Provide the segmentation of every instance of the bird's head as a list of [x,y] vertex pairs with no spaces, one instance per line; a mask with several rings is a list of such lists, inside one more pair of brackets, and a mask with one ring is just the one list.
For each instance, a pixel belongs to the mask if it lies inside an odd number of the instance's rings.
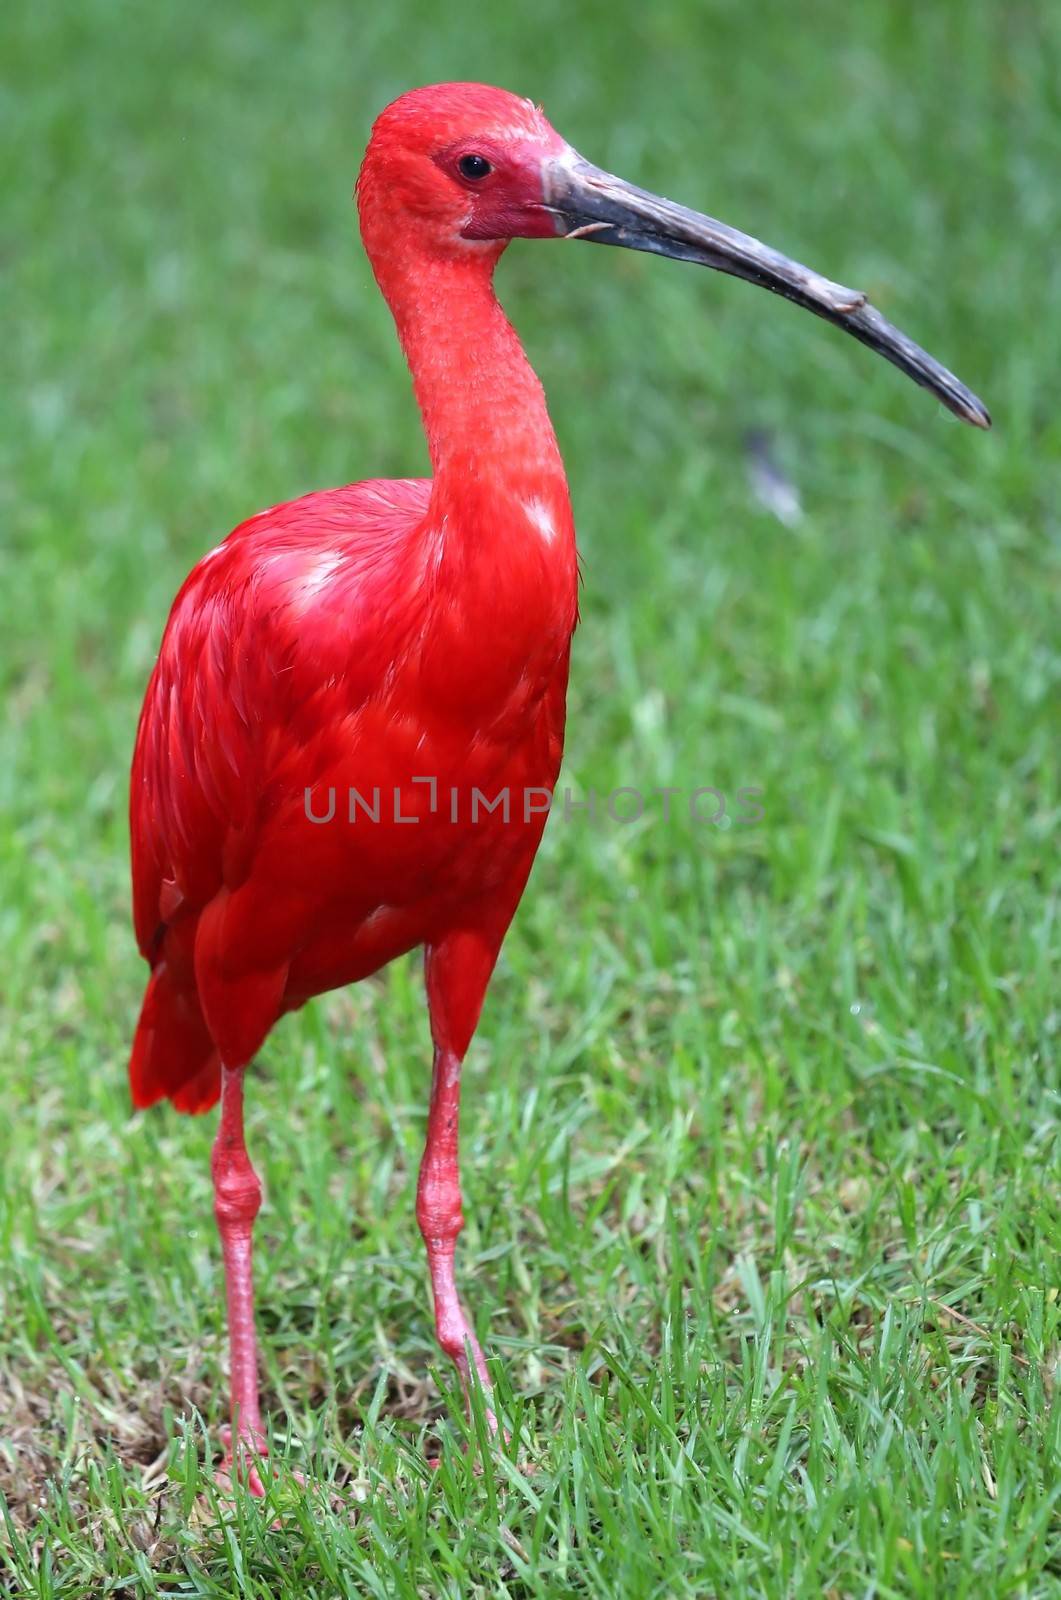
[[362,229],[369,252],[400,233],[404,248],[465,257],[478,252],[496,256],[512,237],[556,237],[555,222],[544,203],[543,176],[547,161],[563,158],[568,147],[533,102],[484,85],[457,83],[417,89],[403,95],[384,110],[375,123],[357,186]]
[[551,126],[541,109],[528,100],[485,85],[456,83],[426,87],[406,93],[385,109],[375,123],[357,186],[362,235],[378,273],[387,260],[411,265],[430,257],[492,266],[511,238],[576,238],[669,256],[749,280],[815,313],[879,353],[936,396],[960,419],[986,429],[991,421],[984,405],[951,373],[878,314],[860,291],[837,284],[732,227],[630,184],[584,160]]

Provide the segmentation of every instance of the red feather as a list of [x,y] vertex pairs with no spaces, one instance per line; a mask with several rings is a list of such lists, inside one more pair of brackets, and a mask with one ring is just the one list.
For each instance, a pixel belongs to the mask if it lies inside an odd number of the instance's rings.
[[[566,503],[555,508],[566,533],[550,563],[522,514],[519,544],[506,549],[504,591],[493,562],[472,583],[464,544],[432,505],[429,481],[365,482],[305,497],[249,519],[195,568],[176,598],[143,709],[133,763],[131,821],[135,923],[140,949],[154,968],[132,1052],[131,1077],[136,1105],[167,1095],[183,1110],[205,1110],[218,1094],[217,1051],[229,1067],[249,1061],[279,1016],[316,993],[363,977],[397,955],[434,938],[468,914],[493,925],[501,906],[514,909],[544,825],[544,813],[523,820],[523,790],[553,787],[560,761],[570,632],[574,621],[574,554]],[[511,791],[510,818],[469,817],[473,789],[491,799],[504,787]],[[349,790],[369,800],[379,790],[378,823],[361,807],[349,822]],[[306,814],[321,815],[334,794],[335,817],[314,825]],[[437,812],[428,809],[432,791],[414,777],[436,779]],[[566,603],[556,606],[556,573],[565,581]],[[450,789],[458,789],[458,822],[451,821]]]

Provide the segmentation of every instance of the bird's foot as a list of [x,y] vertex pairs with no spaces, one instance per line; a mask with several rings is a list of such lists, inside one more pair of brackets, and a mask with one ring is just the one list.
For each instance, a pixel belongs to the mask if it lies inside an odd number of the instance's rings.
[[257,1464],[270,1453],[262,1445],[255,1446],[252,1454],[249,1440],[239,1440],[236,1447],[232,1449],[232,1428],[221,1429],[221,1442],[224,1448],[221,1464],[214,1474],[214,1481],[227,1499],[231,1499],[235,1483],[241,1483],[257,1499],[266,1499],[266,1486],[261,1480]]
[[235,1500],[234,1485],[238,1480],[244,1485],[250,1494],[256,1498],[265,1498],[267,1492],[257,1468],[245,1462],[238,1465],[231,1455],[226,1455],[214,1474],[214,1481],[224,1500],[231,1501]]
[[[487,1443],[487,1452],[492,1456],[500,1454],[511,1444],[512,1436],[508,1429],[498,1425],[495,1418],[489,1429]],[[475,1457],[472,1470],[475,1476],[482,1475],[483,1470],[482,1454],[478,1449],[475,1440],[470,1440],[461,1446],[461,1453],[467,1458]],[[539,1469],[534,1462],[521,1459],[513,1463],[522,1474],[532,1477]],[[442,1455],[438,1454],[426,1456],[426,1464],[433,1471],[438,1471],[442,1465]]]
[[259,1464],[265,1464],[268,1457],[268,1445],[260,1436],[241,1434],[233,1447],[232,1430],[230,1426],[226,1425],[220,1430],[220,1438],[224,1451],[224,1456],[214,1475],[217,1486],[230,1497],[235,1482],[240,1481],[255,1498],[265,1498],[266,1490],[259,1471]]
[[[480,1378],[480,1393],[483,1407],[482,1414],[487,1437],[487,1447],[492,1450],[510,1444],[511,1436],[509,1430],[500,1423],[493,1407],[493,1390],[488,1381],[484,1382]],[[471,1455],[477,1448],[475,1421],[475,1410],[472,1395],[471,1381],[467,1365],[459,1358],[457,1364],[460,1375],[470,1436],[463,1448],[465,1455]],[[441,1464],[441,1456],[428,1456],[427,1463],[432,1470],[437,1470]],[[475,1467],[477,1473],[481,1471],[481,1464]]]

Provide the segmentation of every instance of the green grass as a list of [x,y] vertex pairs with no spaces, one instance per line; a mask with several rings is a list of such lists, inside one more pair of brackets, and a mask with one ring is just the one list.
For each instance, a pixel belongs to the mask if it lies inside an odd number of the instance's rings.
[[[3,371],[0,471],[5,719],[0,737],[0,1162],[0,1485],[6,1506],[0,1565],[15,1596],[969,1596],[1059,1594],[1057,774],[1061,33],[1052,4],[730,3],[443,10],[426,4],[51,5],[19,0],[4,12]],[[191,564],[244,514],[317,485],[423,470],[424,450],[392,329],[359,251],[349,193],[372,114],[404,86],[465,75],[531,92],[588,157],[748,228],[872,297],[986,397],[997,430],[978,436],[849,340],[741,284],[617,251],[517,245],[501,270],[501,290],[546,382],[572,482],[586,575],[564,783],[603,794],[618,785],[761,786],[766,819],[755,829],[555,821],[500,966],[465,1079],[463,1287],[493,1360],[512,1445],[481,1457],[435,1347],[412,1191],[427,1107],[428,1043],[416,961],[317,1003],[276,1030],[249,1085],[249,1139],[267,1188],[258,1248],[265,1379],[277,1458],[316,1486],[278,1478],[275,1510],[212,1499],[205,1434],[222,1420],[224,1338],[207,1166],[213,1120],[130,1114],[124,1064],[144,975],[127,921],[126,774],[138,706],[170,599]],[[747,427],[767,428],[805,500],[803,523],[783,529],[749,495],[741,444]]]

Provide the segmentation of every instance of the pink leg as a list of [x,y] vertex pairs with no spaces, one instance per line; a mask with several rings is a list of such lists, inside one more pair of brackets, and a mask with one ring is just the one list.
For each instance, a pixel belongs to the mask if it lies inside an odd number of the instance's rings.
[[[435,1308],[436,1333],[442,1349],[455,1361],[467,1396],[472,1362],[488,1398],[491,1386],[483,1355],[457,1295],[454,1270],[455,1244],[463,1225],[458,1160],[458,1135],[461,1065],[477,1023],[500,945],[524,885],[534,851],[529,853],[523,869],[509,884],[507,897],[497,896],[481,926],[456,930],[426,949],[425,975],[432,1032],[435,1048],[427,1138],[418,1183],[417,1216],[427,1249]],[[487,1409],[488,1425],[496,1431],[496,1417]]]
[[461,1061],[454,1051],[435,1047],[427,1141],[419,1173],[417,1197],[417,1219],[427,1250],[435,1310],[436,1333],[441,1349],[455,1361],[467,1396],[469,1392],[470,1360],[474,1362],[482,1386],[489,1395],[490,1382],[483,1354],[458,1298],[454,1270],[455,1243],[463,1225],[458,1156],[458,1137]]
[[244,1461],[244,1445],[259,1456],[268,1453],[259,1411],[257,1350],[254,1317],[252,1267],[252,1230],[261,1202],[261,1185],[246,1151],[243,1128],[243,1070],[223,1067],[220,1121],[211,1160],[215,1199],[215,1214],[221,1238],[225,1270],[230,1356],[231,1430],[228,1434],[226,1457],[221,1470],[222,1478],[235,1468],[245,1472],[248,1487],[258,1496],[265,1492],[256,1469]]

